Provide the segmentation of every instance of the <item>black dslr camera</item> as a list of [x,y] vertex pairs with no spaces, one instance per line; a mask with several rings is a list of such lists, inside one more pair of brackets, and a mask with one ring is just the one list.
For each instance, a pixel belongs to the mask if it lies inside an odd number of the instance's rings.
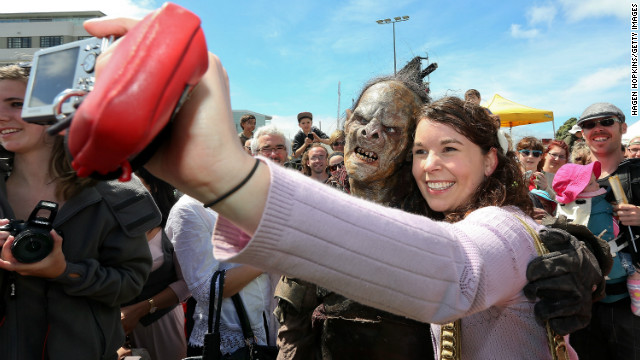
[[[15,238],[11,248],[13,256],[21,263],[34,263],[40,261],[50,254],[53,249],[53,239],[50,235],[52,224],[57,213],[58,207],[58,203],[41,200],[31,213],[28,220],[25,222],[21,220],[11,220],[9,224],[0,227],[0,230],[10,232]],[[40,210],[49,210],[49,215],[47,218],[36,216]]]

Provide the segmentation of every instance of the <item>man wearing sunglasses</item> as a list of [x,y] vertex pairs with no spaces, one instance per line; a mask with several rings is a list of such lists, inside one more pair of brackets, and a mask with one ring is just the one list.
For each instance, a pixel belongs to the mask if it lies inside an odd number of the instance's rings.
[[[627,130],[624,113],[617,107],[608,103],[597,103],[587,107],[576,123],[582,130],[584,138],[592,153],[591,158],[600,162],[602,166],[601,176],[598,181],[601,187],[609,187],[608,177],[618,175],[630,204],[621,204],[614,207],[621,224],[620,230],[622,237],[614,244],[610,244],[614,250],[623,247],[622,251],[631,252],[634,262],[638,262],[638,255],[629,241],[629,231],[640,236],[640,208],[640,185],[637,181],[640,177],[640,160],[634,159],[624,160],[621,152],[622,136]],[[620,262],[620,256],[614,256],[614,266],[607,278],[606,291],[607,296],[592,306],[592,319],[589,326],[572,334],[571,343],[581,359],[640,359],[640,318],[633,314],[630,307],[630,299],[626,284],[627,275]],[[610,192],[608,200],[615,203],[615,199]],[[640,241],[636,241],[636,246],[640,249]]]

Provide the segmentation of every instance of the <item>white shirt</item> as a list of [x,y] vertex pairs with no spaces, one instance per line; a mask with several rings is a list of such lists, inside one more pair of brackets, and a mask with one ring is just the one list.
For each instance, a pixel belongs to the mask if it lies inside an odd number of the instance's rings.
[[[204,336],[208,331],[208,310],[210,298],[210,282],[215,271],[240,266],[236,264],[220,262],[214,258],[211,239],[217,215],[213,210],[203,207],[202,203],[184,194],[173,207],[168,217],[165,231],[171,240],[186,283],[197,303],[194,315],[194,327],[189,342],[190,346],[203,347]],[[240,291],[254,334],[259,344],[266,344],[266,334],[263,323],[263,311],[269,320],[270,297],[272,293],[268,274],[262,274]],[[231,298],[224,298],[222,304],[220,333],[221,331],[221,350],[223,354],[232,352],[245,345],[239,320]]]

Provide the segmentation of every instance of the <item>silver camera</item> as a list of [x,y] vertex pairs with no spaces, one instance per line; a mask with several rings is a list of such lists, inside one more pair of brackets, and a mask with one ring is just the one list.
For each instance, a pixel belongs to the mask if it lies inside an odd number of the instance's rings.
[[22,111],[22,119],[28,122],[44,125],[48,125],[63,121],[74,112],[84,96],[93,89],[95,80],[94,71],[97,58],[112,42],[114,38],[105,38],[101,39],[94,37],[40,50],[34,54],[31,70]]

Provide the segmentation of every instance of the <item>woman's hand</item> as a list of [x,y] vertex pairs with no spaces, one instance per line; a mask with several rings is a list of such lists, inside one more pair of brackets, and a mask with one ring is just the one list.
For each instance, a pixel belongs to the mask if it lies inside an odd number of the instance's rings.
[[50,235],[53,239],[54,243],[52,252],[42,260],[38,262],[26,264],[20,262],[12,255],[11,246],[15,240],[14,236],[8,236],[2,247],[2,252],[0,258],[0,268],[9,271],[13,271],[24,276],[31,276],[45,278],[55,278],[63,274],[67,265],[66,260],[61,248],[63,239],[55,230],[51,230]]
[[534,173],[533,174],[535,183],[537,188],[541,190],[545,190],[548,188],[548,184],[545,176],[544,173],[540,172],[536,172]]
[[128,306],[126,306],[121,308],[121,321],[125,334],[129,334],[137,325],[142,317],[149,313],[149,305],[148,301],[142,301]]
[[128,348],[122,347],[121,348],[117,350],[118,358],[118,360],[122,360],[127,356],[131,356],[132,354],[132,350]]

